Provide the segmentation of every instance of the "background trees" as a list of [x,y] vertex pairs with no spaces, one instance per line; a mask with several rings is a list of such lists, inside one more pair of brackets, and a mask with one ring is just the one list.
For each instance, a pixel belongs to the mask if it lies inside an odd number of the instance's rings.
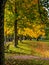
[[[49,33],[49,25],[48,27],[49,23],[49,1],[47,0],[39,0],[39,8],[42,8],[40,9],[39,10],[39,11],[41,19],[45,24],[45,28],[46,38],[48,36],[49,37],[48,31]],[[43,14],[42,12],[43,10]],[[42,9],[42,10],[41,11],[41,9]]]
[[[30,36],[31,38],[35,38],[38,39],[39,37],[44,37],[46,35],[46,31],[45,28],[47,26],[47,23],[48,23],[48,17],[47,17],[47,14],[48,12],[45,10],[45,8],[43,7],[43,5],[41,6],[41,3],[39,3],[39,6],[40,6],[40,14],[39,15],[38,0],[33,0],[33,1],[32,0],[22,0],[20,1],[20,0],[16,0],[15,1],[13,0],[11,1],[11,0],[8,0],[5,8],[5,26],[4,27],[5,27],[5,34],[6,34],[6,36],[13,35],[14,36],[14,30],[15,30],[15,43],[18,43],[14,45],[17,45],[19,43],[17,42],[18,40],[17,39],[18,37],[21,37],[21,36]],[[7,30],[6,30],[7,27]],[[44,3],[42,2],[42,3]],[[41,19],[43,19],[41,20]],[[14,27],[14,26],[16,26]],[[14,28],[16,28],[14,29]],[[15,22],[14,21],[15,21]],[[31,32],[30,32],[31,31]],[[17,41],[16,41],[17,40]]]

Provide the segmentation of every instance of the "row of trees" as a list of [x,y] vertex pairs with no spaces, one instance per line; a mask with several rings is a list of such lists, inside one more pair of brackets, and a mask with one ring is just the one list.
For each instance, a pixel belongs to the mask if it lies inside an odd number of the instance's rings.
[[[11,0],[8,0],[5,7],[4,29],[6,30],[4,32],[6,36],[9,36],[9,35],[15,35],[15,46],[17,46],[18,43],[18,36],[24,35],[23,36],[29,36],[33,38],[35,38],[38,39],[40,36],[45,37],[46,31],[45,31],[45,28],[48,22],[47,12],[43,6],[41,6],[39,3],[41,2],[38,2],[38,0],[34,0],[32,1],[32,0],[22,0],[20,1],[20,0],[15,0],[15,1],[14,0],[11,1]],[[40,0],[39,0],[40,1]],[[40,14],[39,14],[40,13]],[[15,31],[15,32],[14,31]],[[15,34],[14,34],[15,33]]]

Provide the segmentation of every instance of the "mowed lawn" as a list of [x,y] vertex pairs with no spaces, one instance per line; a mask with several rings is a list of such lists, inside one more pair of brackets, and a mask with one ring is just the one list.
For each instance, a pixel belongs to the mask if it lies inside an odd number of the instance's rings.
[[[42,57],[48,58],[49,56],[49,42],[44,41],[46,42],[42,41],[36,41],[32,40],[34,41],[28,40],[23,40],[22,42],[18,41],[18,45],[17,49],[14,45],[14,42],[10,42],[5,44],[5,52],[10,53],[7,55],[12,54],[15,54],[18,55],[16,54],[21,55],[30,55]],[[9,48],[7,47],[9,44]],[[8,54],[4,54],[6,55]]]

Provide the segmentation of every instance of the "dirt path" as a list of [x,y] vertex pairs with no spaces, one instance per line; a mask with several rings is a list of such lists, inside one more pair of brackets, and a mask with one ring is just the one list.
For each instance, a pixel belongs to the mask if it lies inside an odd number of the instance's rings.
[[44,60],[49,60],[49,58],[40,57],[28,55],[16,55],[12,56],[5,57],[5,58],[12,59],[23,59],[21,60],[25,59],[24,60],[28,59],[32,60],[30,59],[36,59],[41,60],[39,59]]

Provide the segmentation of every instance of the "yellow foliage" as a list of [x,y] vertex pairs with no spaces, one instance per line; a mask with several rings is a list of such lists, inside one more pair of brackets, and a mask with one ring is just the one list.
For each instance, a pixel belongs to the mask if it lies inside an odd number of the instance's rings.
[[[43,25],[38,25],[34,24],[32,28],[33,29],[28,28],[24,28],[24,30],[20,29],[18,30],[18,34],[21,34],[26,36],[27,35],[33,38],[34,36],[34,38],[38,38],[40,36],[44,37],[45,36],[45,32],[44,29],[40,29],[45,26]],[[26,23],[29,24],[31,23]]]
[[5,8],[5,13],[8,14],[14,14],[12,12],[6,9]]
[[10,35],[14,33],[14,27],[10,28],[6,28],[5,26],[4,33],[6,35]]

